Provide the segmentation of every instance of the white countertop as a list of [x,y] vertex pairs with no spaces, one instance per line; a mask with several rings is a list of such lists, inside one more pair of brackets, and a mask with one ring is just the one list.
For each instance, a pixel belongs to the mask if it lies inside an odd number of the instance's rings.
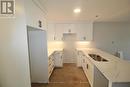
[[96,61],[89,57],[88,57],[92,62],[103,74],[109,81],[114,82],[130,82],[130,62],[123,60],[110,54],[105,52],[98,49],[92,48],[86,48],[80,49],[82,48],[77,48],[77,50],[79,50],[83,51],[86,56],[88,56],[88,53],[94,53],[99,55],[104,58],[108,60],[108,62],[100,62]]
[[54,49],[50,48],[52,49],[48,49],[48,57],[55,51],[63,51],[63,48],[52,48]]

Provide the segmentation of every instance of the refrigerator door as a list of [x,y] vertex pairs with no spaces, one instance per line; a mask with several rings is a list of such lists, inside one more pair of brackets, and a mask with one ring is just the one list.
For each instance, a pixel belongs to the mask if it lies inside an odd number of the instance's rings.
[[30,64],[31,80],[32,83],[44,83],[48,82],[48,61],[47,50],[47,46],[46,33],[45,31],[37,30],[29,30],[28,33],[28,38],[29,50]]

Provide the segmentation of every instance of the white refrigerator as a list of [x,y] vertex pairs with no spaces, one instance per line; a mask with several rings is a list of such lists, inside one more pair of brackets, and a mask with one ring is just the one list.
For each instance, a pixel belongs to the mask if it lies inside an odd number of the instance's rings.
[[47,46],[47,42],[46,31],[38,29],[33,28],[31,27],[27,27],[28,31],[28,43],[29,53],[30,67],[31,83],[48,83],[48,57]]

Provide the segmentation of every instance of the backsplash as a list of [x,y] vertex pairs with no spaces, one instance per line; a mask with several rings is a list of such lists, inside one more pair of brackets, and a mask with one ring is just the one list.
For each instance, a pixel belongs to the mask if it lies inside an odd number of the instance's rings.
[[58,48],[56,49],[60,48],[64,48],[64,46],[63,41],[48,41],[48,47],[49,49]]

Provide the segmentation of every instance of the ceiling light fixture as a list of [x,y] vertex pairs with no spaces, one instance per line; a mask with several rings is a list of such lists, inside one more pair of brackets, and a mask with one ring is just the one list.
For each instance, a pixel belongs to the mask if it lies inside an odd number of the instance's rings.
[[74,13],[80,13],[81,11],[81,9],[77,8],[75,10],[74,8]]

